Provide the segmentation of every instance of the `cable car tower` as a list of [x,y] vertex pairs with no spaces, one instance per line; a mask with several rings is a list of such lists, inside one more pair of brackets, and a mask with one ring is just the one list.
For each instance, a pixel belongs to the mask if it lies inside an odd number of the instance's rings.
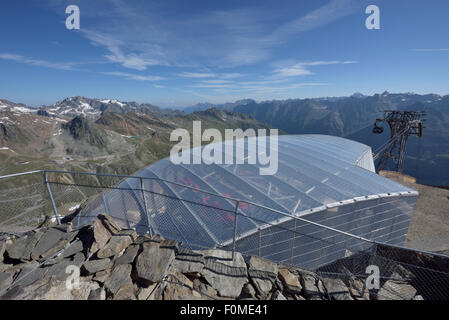
[[379,134],[383,133],[384,129],[383,127],[379,126],[379,123],[386,122],[390,128],[390,139],[385,144],[380,147],[374,155],[374,160],[380,156],[380,159],[376,169],[378,173],[385,168],[389,160],[392,159],[396,165],[396,171],[402,173],[403,169],[403,164],[405,156],[406,143],[409,136],[415,135],[421,138],[423,131],[423,123],[426,119],[421,118],[426,115],[424,111],[384,111],[384,117],[381,119],[376,119],[372,133]]

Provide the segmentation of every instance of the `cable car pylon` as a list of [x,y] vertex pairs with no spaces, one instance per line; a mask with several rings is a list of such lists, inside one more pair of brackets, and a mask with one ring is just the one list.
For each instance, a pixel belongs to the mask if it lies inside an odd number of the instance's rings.
[[390,140],[380,148],[374,155],[374,159],[380,158],[376,170],[378,172],[385,169],[389,160],[392,159],[396,167],[396,171],[402,173],[404,160],[405,156],[406,144],[408,137],[413,135],[421,138],[423,133],[423,122],[427,120],[422,118],[426,115],[424,111],[388,111],[384,111],[384,117],[380,119],[376,119],[372,133],[379,134],[383,133],[384,128],[380,126],[380,123],[385,122],[390,126]]

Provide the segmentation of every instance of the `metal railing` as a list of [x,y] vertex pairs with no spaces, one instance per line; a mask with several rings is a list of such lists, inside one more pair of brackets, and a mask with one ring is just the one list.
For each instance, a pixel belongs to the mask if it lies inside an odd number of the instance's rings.
[[[155,177],[49,170],[41,170],[0,177],[0,232],[15,233],[35,228],[45,223],[61,223],[61,218],[71,214],[77,214],[76,224],[86,223],[100,213],[107,213],[120,220],[125,227],[134,227],[142,232],[157,233],[180,242],[189,249],[206,249],[214,247],[232,251],[232,258],[238,252],[247,255],[257,255],[278,262],[307,270],[313,270],[324,276],[335,276],[348,281],[352,279],[364,280],[367,276],[366,267],[373,264],[381,266],[381,277],[384,283],[388,280],[417,283],[420,294],[439,299],[449,299],[449,256],[397,246],[373,240],[373,231],[359,235],[343,231],[331,226],[316,222],[279,210],[256,203],[219,194],[180,183]],[[204,203],[183,194],[206,195],[217,200],[210,203]],[[206,230],[212,226],[211,221],[218,224],[227,237],[225,242],[219,234]],[[421,265],[422,257],[429,257],[446,263]],[[199,224],[206,232],[200,233],[190,225]],[[188,212],[191,219],[187,222],[182,212]],[[112,192],[120,189],[118,195]],[[435,286],[442,288],[436,292]]]

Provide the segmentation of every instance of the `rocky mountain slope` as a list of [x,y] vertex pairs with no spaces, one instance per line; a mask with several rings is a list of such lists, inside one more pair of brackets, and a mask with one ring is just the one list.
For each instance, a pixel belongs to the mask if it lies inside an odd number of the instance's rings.
[[[332,300],[365,300],[370,299],[387,300],[423,300],[419,285],[415,287],[407,280],[382,280],[380,290],[367,291],[362,280],[352,276],[335,277],[329,274],[316,273],[275,263],[256,257],[244,257],[238,252],[233,259],[230,251],[214,250],[193,251],[182,248],[176,241],[163,239],[159,236],[137,235],[135,230],[123,228],[109,216],[100,215],[90,224],[79,230],[72,230],[69,223],[58,226],[36,230],[18,238],[0,239],[0,299],[7,300],[41,299],[50,300],[100,300],[215,299]],[[67,279],[76,269],[80,270],[79,286],[67,286]],[[418,255],[418,261],[409,254],[408,263],[421,263],[427,259]],[[425,297],[431,298],[431,291],[427,290]],[[391,249],[383,249],[388,254]],[[429,279],[427,285],[434,280]]]
[[125,103],[114,100],[100,100],[81,97],[72,97],[58,103],[51,107],[44,107],[38,110],[4,100],[0,100],[0,175],[37,169],[61,169],[79,171],[98,171],[114,173],[130,174],[162,158],[167,157],[174,142],[169,141],[170,133],[177,128],[184,128],[192,132],[192,121],[201,120],[203,129],[216,128],[223,132],[227,128],[271,128],[271,126],[259,122],[246,115],[218,110],[201,112],[187,115],[181,112],[171,112],[147,104]]
[[139,104],[135,102],[123,102],[112,99],[94,99],[78,96],[74,97],[70,97],[58,102],[51,106],[44,106],[39,109],[53,116],[63,116],[67,117],[84,116],[84,117],[92,120],[96,120],[104,114],[110,112],[114,113],[125,114],[128,112],[136,112],[157,115],[161,115],[169,113],[169,110],[164,110],[150,104]]

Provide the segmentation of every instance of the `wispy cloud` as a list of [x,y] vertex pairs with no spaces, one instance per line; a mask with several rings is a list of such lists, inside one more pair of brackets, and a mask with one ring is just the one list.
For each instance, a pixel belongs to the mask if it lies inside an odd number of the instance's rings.
[[216,77],[216,74],[212,73],[198,73],[188,72],[184,72],[177,75],[180,77],[187,78],[211,78]]
[[202,83],[211,84],[225,84],[232,83],[232,81],[226,80],[214,79],[216,80],[203,80],[199,81]]
[[203,72],[183,72],[176,75],[183,78],[188,78],[199,79],[203,78],[204,79],[217,78],[217,80],[207,80],[210,82],[226,82],[230,80],[245,77],[247,76],[247,74],[237,73],[223,73]]
[[363,4],[358,0],[357,1],[351,0],[333,0],[326,4],[298,18],[279,26],[275,31],[268,35],[268,38],[272,41],[285,41],[298,34],[331,24],[331,23],[351,14],[357,11]]
[[276,69],[274,72],[275,77],[281,77],[279,78],[287,77],[291,77],[304,76],[314,74],[310,69],[312,67],[327,65],[343,65],[359,63],[356,61],[347,61],[321,61],[301,62],[288,66]]
[[234,83],[196,83],[191,85],[187,85],[186,87],[193,88],[206,88],[223,89],[227,90],[218,90],[221,92],[246,92],[249,94],[259,93],[263,91],[278,92],[283,92],[288,90],[308,87],[317,86],[326,86],[330,83],[312,82],[290,82],[286,84],[287,80],[283,81],[283,80],[276,81],[250,81]]
[[148,1],[131,3],[120,0],[114,0],[100,19],[91,18],[90,23],[80,31],[93,45],[104,47],[107,51],[105,58],[110,62],[119,64],[126,68],[142,71],[151,66],[207,66],[228,68],[257,63],[272,58],[273,50],[283,44],[292,40],[293,36],[324,26],[353,13],[361,4],[356,0],[333,0],[311,12],[299,13],[298,18],[280,23],[274,30],[266,19],[272,19],[269,13],[258,7],[218,10],[198,11],[175,19],[170,10],[164,10],[164,6],[158,6]]
[[159,76],[149,75],[139,75],[121,72],[101,72],[101,74],[114,76],[123,77],[128,80],[147,81],[155,81],[164,80],[165,78]]
[[189,85],[186,87],[201,88],[233,88],[234,86],[235,85],[227,84],[209,84],[199,83],[197,84]]
[[0,59],[7,60],[30,65],[47,68],[61,70],[81,70],[74,67],[76,65],[80,63],[68,62],[53,62],[41,60],[30,58],[20,55],[5,53],[0,53]]
[[97,32],[91,30],[83,29],[82,31],[85,36],[90,40],[93,45],[98,46],[104,46],[108,49],[109,53],[104,56],[110,62],[119,64],[126,68],[142,71],[146,70],[148,66],[163,65],[167,65],[167,63],[161,60],[151,56],[147,54],[137,53],[124,53],[122,47],[126,46],[126,42],[116,38],[111,35],[105,33]]
[[226,79],[234,79],[243,77],[247,76],[246,74],[238,73],[222,73],[218,76],[221,78]]
[[[255,83],[252,85],[244,85],[240,83],[229,86],[217,87],[214,88],[210,91],[205,92],[201,91],[202,87],[199,86],[195,87],[189,87],[193,89],[185,89],[184,92],[185,92],[209,101],[213,101],[217,103],[222,103],[250,97],[254,97],[259,100],[264,99],[272,100],[276,97],[283,98],[287,94],[291,94],[291,92],[298,90],[318,86],[327,86],[331,83],[322,83],[302,82],[292,83],[280,86],[265,85],[262,83]],[[199,91],[195,90],[196,87]]]
[[430,48],[428,49],[414,49],[411,51],[422,52],[445,52],[449,51],[449,48],[433,48],[435,49]]

